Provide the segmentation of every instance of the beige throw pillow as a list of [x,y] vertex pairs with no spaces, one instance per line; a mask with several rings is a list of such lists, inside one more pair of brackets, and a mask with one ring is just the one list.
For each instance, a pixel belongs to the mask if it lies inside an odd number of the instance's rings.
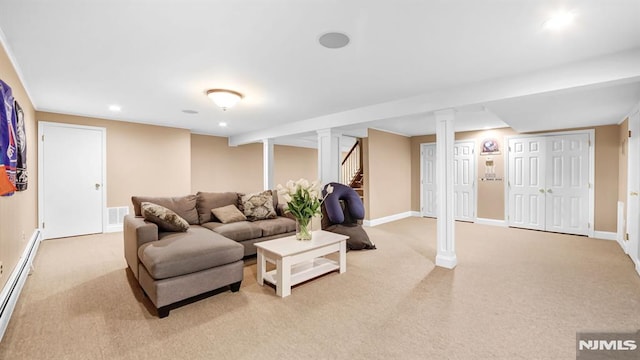
[[243,213],[234,205],[228,205],[223,207],[212,209],[211,212],[213,215],[223,223],[230,223],[242,221],[246,221],[247,219]]
[[189,223],[184,219],[171,210],[159,205],[148,202],[141,202],[141,213],[145,220],[152,222],[158,225],[158,228],[164,231],[181,232],[186,232],[189,228]]
[[277,215],[273,205],[273,195],[270,189],[262,192],[244,195],[241,198],[241,202],[244,214],[249,221],[253,221],[267,219],[272,219],[277,217]]

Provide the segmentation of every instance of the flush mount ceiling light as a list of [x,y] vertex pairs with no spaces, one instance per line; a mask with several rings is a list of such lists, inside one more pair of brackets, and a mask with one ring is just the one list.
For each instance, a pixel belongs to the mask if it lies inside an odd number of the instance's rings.
[[121,111],[121,107],[118,105],[114,104],[109,106],[109,110],[113,112],[119,112]]
[[218,106],[224,111],[236,105],[243,97],[243,95],[235,91],[223,89],[213,89],[207,91],[207,96]]
[[572,24],[577,14],[573,11],[569,11],[561,10],[555,13],[548,19],[543,23],[543,28],[549,30],[558,31],[566,28]]
[[350,40],[346,34],[337,32],[330,32],[324,34],[319,37],[319,43],[323,46],[330,49],[335,49],[344,47],[349,44]]

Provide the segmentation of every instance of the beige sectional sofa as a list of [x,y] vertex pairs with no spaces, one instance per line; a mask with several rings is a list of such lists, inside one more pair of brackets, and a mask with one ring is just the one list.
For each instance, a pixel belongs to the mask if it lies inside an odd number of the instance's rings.
[[[273,203],[277,216],[272,219],[223,223],[216,219],[211,210],[229,205],[239,205],[239,194],[234,192],[218,193],[199,192],[195,195],[190,195],[179,197],[132,197],[134,215],[127,215],[124,220],[124,246],[125,258],[130,269],[144,291],[157,309],[159,317],[167,316],[171,308],[181,301],[228,286],[234,292],[239,290],[243,275],[243,257],[256,254],[254,243],[295,234],[295,221],[284,216],[282,205],[278,205],[277,193],[273,191]],[[158,225],[143,218],[141,208],[143,202],[157,204],[173,211],[189,223],[189,227],[186,232],[168,232],[159,230]]]

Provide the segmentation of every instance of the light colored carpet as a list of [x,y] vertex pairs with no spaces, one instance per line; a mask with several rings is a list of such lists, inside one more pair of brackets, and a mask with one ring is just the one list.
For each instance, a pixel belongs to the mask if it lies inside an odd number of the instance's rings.
[[575,359],[576,331],[635,331],[640,329],[640,277],[635,273],[632,263],[615,242],[574,236],[462,223],[456,225],[459,266],[453,271],[434,267],[435,249],[435,219],[411,218],[367,229],[379,249],[371,251],[348,252],[347,273],[332,273],[294,288],[290,297],[276,298],[274,288],[257,286],[255,259],[246,262],[244,282],[239,293],[224,292],[171,311],[169,318],[159,319],[148,311],[149,303],[127,277],[120,233],[43,241],[35,262],[35,271],[28,280],[7,332],[0,345],[0,359],[397,359]]

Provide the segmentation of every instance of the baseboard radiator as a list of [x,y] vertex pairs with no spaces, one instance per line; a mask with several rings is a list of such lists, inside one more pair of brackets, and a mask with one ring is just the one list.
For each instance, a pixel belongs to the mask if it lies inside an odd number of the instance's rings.
[[40,243],[41,239],[41,232],[36,228],[15,268],[9,277],[7,282],[0,293],[0,342],[3,337],[22,289],[30,272],[32,263]]

